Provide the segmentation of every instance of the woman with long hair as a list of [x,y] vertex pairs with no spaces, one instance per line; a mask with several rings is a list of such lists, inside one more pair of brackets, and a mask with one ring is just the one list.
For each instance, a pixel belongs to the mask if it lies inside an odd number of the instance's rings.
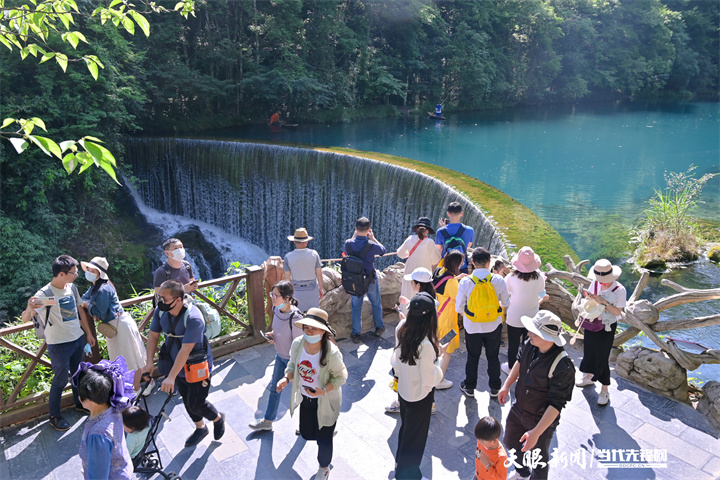
[[[458,316],[455,308],[455,304],[460,279],[468,275],[459,273],[465,257],[460,251],[452,250],[444,258],[443,266],[436,269],[433,275],[433,283],[439,304],[438,311],[438,338],[442,338],[453,330],[456,335],[447,345],[441,366],[444,376],[448,367],[451,355],[459,346]],[[437,389],[451,388],[454,383],[444,377]]]
[[264,335],[272,345],[273,343],[276,350],[275,364],[271,381],[268,387],[270,391],[268,403],[264,417],[250,424],[249,427],[254,430],[272,430],[272,422],[276,420],[280,397],[276,387],[278,382],[283,376],[290,357],[290,348],[294,339],[302,335],[302,328],[295,325],[294,321],[303,318],[302,312],[298,309],[298,302],[294,297],[294,287],[290,281],[284,280],[275,284],[272,288],[270,295],[273,306],[272,310],[273,314],[272,330]]
[[342,401],[341,387],[347,379],[348,375],[340,349],[329,339],[336,334],[328,322],[328,315],[323,309],[311,308],[295,325],[303,329],[303,336],[295,339],[291,345],[290,357],[284,376],[277,382],[277,393],[281,392],[292,381],[292,389],[290,403],[291,416],[296,408],[300,406],[300,435],[306,440],[316,440],[318,445],[318,457],[319,468],[314,478],[318,480],[326,480],[329,476],[333,450],[333,436]]
[[[416,223],[412,228],[412,233],[403,243],[398,249],[397,256],[402,259],[406,259],[405,266],[405,277],[403,280],[401,288],[401,296],[410,299],[414,294],[411,283],[407,277],[418,268],[424,268],[431,272],[441,259],[440,253],[435,245],[435,241],[428,236],[435,233],[435,232],[428,217],[420,217]],[[401,304],[401,310],[405,313],[406,308],[404,304]]]
[[516,360],[520,344],[527,339],[527,331],[522,325],[521,317],[526,316],[532,318],[539,311],[540,305],[547,297],[545,293],[545,275],[538,270],[541,264],[540,257],[528,246],[524,246],[513,258],[511,262],[515,269],[505,280],[510,299],[510,304],[506,313],[506,322],[508,334],[508,362],[501,365],[502,370],[508,375]]
[[[128,370],[136,371],[134,385],[138,388],[142,371],[146,364],[147,353],[136,322],[121,306],[115,287],[108,277],[109,262],[103,257],[94,257],[90,262],[80,262],[85,274],[85,278],[93,284],[82,297],[84,307],[99,321],[98,330],[105,335],[110,361],[115,361],[118,356],[124,356]],[[148,394],[152,389],[153,383],[145,390]]]
[[427,439],[435,388],[444,376],[440,365],[442,361],[437,335],[437,319],[435,299],[423,291],[414,296],[409,305],[407,321],[398,329],[398,344],[392,352],[391,363],[398,380],[398,388],[401,423],[399,431],[396,455],[396,479],[422,479],[420,467]]

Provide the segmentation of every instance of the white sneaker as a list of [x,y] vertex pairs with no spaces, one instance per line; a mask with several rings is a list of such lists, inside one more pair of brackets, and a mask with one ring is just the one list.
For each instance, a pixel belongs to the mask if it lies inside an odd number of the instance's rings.
[[314,478],[314,480],[325,480],[329,478],[330,469],[328,466],[327,468],[319,467],[319,468]]
[[263,418],[257,420],[255,420],[257,421],[248,425],[251,429],[258,431],[262,430],[267,431],[271,431],[272,429],[272,422],[267,420]]
[[609,402],[609,392],[605,390],[601,390],[597,401],[598,405],[604,406],[608,404]]
[[437,413],[437,409],[436,404],[437,403],[433,402],[431,410],[431,414],[435,414]]
[[143,396],[149,396],[152,392],[154,388],[156,385],[156,383],[154,379],[150,379],[152,380],[150,381],[145,389],[142,393]]
[[591,380],[591,377],[585,376],[583,376],[581,380],[575,384],[578,387],[584,387],[594,385],[595,382]]
[[501,365],[501,369],[504,373],[509,375],[511,370],[509,366],[508,362],[503,362]]
[[392,402],[392,404],[386,407],[385,406],[385,411],[389,413],[399,413],[400,411],[400,406],[398,401],[397,400]]
[[453,382],[445,378],[443,378],[443,379],[436,387],[437,390],[449,389],[453,386]]
[[530,478],[529,476],[522,476],[516,471],[507,479],[510,480],[526,480]]

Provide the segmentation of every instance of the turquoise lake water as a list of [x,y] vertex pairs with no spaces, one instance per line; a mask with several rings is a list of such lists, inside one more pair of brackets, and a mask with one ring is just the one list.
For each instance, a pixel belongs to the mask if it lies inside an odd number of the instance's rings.
[[[692,164],[697,165],[696,176],[720,171],[720,106],[716,103],[687,103],[671,105],[626,105],[570,107],[448,114],[446,122],[419,117],[365,121],[348,124],[302,125],[294,129],[271,129],[265,125],[213,132],[213,138],[254,139],[351,148],[397,155],[443,166],[478,178],[517,199],[545,220],[562,235],[581,257],[594,261],[599,253],[623,265],[624,271],[621,281],[631,293],[639,277],[625,262],[630,252],[603,249],[603,240],[609,232],[625,232],[638,218],[654,190],[665,188],[664,172],[683,172]],[[691,288],[715,288],[720,286],[720,267],[704,260],[661,275],[655,275],[641,297],[652,301],[673,294],[673,290],[660,285],[660,279],[666,278]],[[719,176],[708,183],[700,199],[704,202],[693,213],[700,217],[720,221],[720,180]],[[663,313],[661,320],[711,315],[720,312],[720,299],[675,307]],[[720,325],[706,328],[675,332],[669,335],[695,341],[712,348],[720,348]],[[705,366],[689,375],[698,375],[701,382],[720,377],[720,366]]]

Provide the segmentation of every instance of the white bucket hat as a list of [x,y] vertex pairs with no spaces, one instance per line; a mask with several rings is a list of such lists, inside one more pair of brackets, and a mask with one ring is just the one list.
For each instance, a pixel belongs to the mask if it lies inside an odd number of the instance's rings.
[[93,268],[99,270],[99,275],[101,279],[108,280],[109,278],[107,274],[107,271],[109,267],[108,261],[103,257],[94,257],[91,261],[87,262],[81,262],[81,266],[85,272],[89,268]]
[[541,337],[545,340],[554,342],[556,345],[561,346],[565,345],[566,341],[561,335],[563,331],[561,319],[552,313],[546,310],[540,310],[534,317],[522,316],[521,319],[523,326],[529,331]]

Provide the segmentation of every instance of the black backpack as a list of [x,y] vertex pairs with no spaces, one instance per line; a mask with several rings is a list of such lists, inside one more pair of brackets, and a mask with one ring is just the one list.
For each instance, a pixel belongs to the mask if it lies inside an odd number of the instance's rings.
[[349,295],[361,297],[367,293],[370,284],[374,277],[374,271],[369,275],[364,274],[364,268],[363,259],[372,247],[372,245],[369,241],[358,254],[353,253],[352,248],[348,248],[349,254],[342,259],[341,264],[342,286]]

